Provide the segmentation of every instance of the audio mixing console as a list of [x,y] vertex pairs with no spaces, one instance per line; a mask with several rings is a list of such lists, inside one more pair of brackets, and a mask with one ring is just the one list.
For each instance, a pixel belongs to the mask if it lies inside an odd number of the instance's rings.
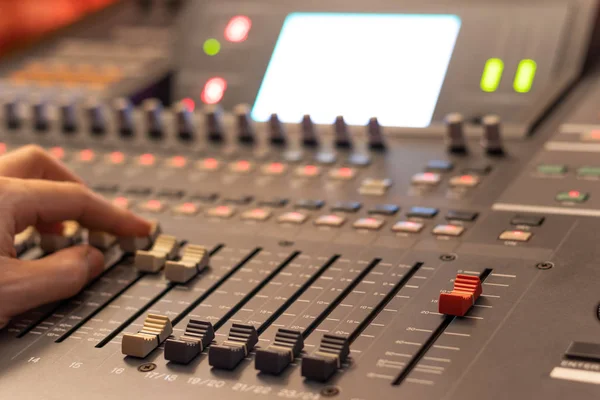
[[[71,167],[98,193],[155,221],[153,233],[147,238],[117,238],[102,232],[87,232],[73,222],[65,223],[62,235],[40,235],[30,228],[15,238],[19,257],[31,260],[83,241],[105,252],[106,271],[75,297],[18,315],[0,334],[0,389],[6,399],[119,399],[134,396],[150,399],[238,398],[339,399],[597,399],[600,381],[599,267],[598,222],[600,215],[600,116],[597,110],[600,71],[581,73],[595,18],[594,1],[478,4],[464,2],[438,8],[373,1],[370,8],[333,1],[311,3],[299,11],[286,1],[271,9],[259,2],[190,2],[180,25],[192,18],[202,19],[182,41],[193,40],[187,60],[176,58],[180,74],[174,91],[185,99],[169,107],[152,98],[135,107],[127,97],[109,99],[102,96],[76,103],[36,102],[34,90],[6,94],[0,114],[1,152],[36,143]],[[318,10],[326,25],[351,35],[347,26],[386,25],[392,17],[391,29],[417,21],[451,39],[446,50],[450,56],[438,86],[390,97],[381,86],[387,101],[407,102],[406,110],[392,103],[395,113],[364,116],[341,97],[329,95],[342,87],[321,82],[313,96],[317,109],[295,109],[296,101],[278,89],[293,79],[278,71],[286,41],[294,42],[295,27],[323,23],[311,19]],[[474,45],[478,17],[497,13],[507,16],[488,30],[504,37],[493,52]],[[535,48],[535,39],[511,51],[509,33],[523,29],[550,42],[545,49]],[[345,96],[362,91],[368,81],[363,75]],[[283,32],[278,38],[265,39],[275,27]],[[213,57],[201,70],[198,57]],[[217,27],[225,28],[225,39],[215,34]],[[273,59],[260,60],[267,47]],[[465,71],[479,71],[474,82]],[[263,41],[256,59],[250,54]],[[234,44],[247,53],[236,56]],[[430,109],[427,91],[435,98]],[[537,50],[537,61],[526,55]],[[253,43],[254,28],[261,40]]]

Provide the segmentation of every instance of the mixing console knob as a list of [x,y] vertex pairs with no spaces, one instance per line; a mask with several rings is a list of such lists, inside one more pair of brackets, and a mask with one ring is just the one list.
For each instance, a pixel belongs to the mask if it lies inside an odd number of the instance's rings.
[[117,241],[116,237],[108,233],[100,231],[89,231],[88,236],[88,244],[100,250],[105,251],[112,247]]
[[315,147],[319,145],[319,142],[316,134],[316,130],[313,122],[310,115],[304,115],[301,122],[302,128],[302,142],[304,146],[311,147]]
[[145,115],[146,121],[146,125],[148,137],[153,140],[159,140],[164,137],[164,133],[163,120],[162,115],[163,107],[160,101],[156,99],[149,99],[144,102],[143,107]]
[[49,112],[49,107],[46,101],[43,97],[39,96],[40,97],[35,98],[32,105],[32,109],[34,125],[34,129],[39,132],[43,132],[47,131],[50,127]]
[[21,110],[21,103],[18,98],[14,98],[7,101],[4,105],[5,116],[5,120],[7,128],[15,130],[20,128],[22,124],[23,119]]
[[383,135],[383,130],[377,118],[371,118],[368,123],[367,128],[369,147],[370,149],[375,150],[382,151],[386,149],[385,141]]
[[119,244],[122,250],[127,253],[134,253],[138,250],[142,250],[147,249],[152,245],[158,236],[161,232],[161,226],[156,222],[154,222],[151,231],[149,235],[145,237],[119,237]]
[[272,114],[269,120],[269,124],[270,142],[273,145],[280,146],[284,146],[287,142],[286,134],[284,128],[284,127],[277,114]]
[[155,241],[152,248],[148,251],[144,250],[137,250],[135,257],[135,266],[139,271],[151,273],[156,273],[162,269],[167,261],[173,259],[177,256],[179,248],[179,244],[177,240],[174,236],[166,235],[159,235]]
[[209,253],[205,247],[197,245],[189,245],[184,248],[182,258],[178,261],[167,261],[165,268],[165,278],[171,282],[186,283],[207,267],[209,263]]
[[105,110],[104,106],[97,99],[91,98],[93,99],[89,99],[86,105],[86,116],[88,120],[89,128],[90,132],[94,135],[100,136],[106,133],[107,128]]
[[501,121],[499,116],[493,115],[489,115],[484,117],[482,121],[484,128],[484,135],[482,141],[482,145],[488,155],[495,156],[500,156],[504,155],[504,151],[502,138],[501,131]]
[[462,115],[458,113],[453,113],[446,116],[445,121],[447,129],[446,136],[447,147],[449,152],[456,154],[466,154],[468,151],[463,128],[464,119]]
[[208,105],[204,107],[205,121],[205,127],[209,140],[213,142],[222,142],[224,139],[223,114],[222,108],[218,105]]
[[178,138],[182,141],[188,142],[194,140],[196,135],[196,130],[195,128],[193,114],[189,107],[183,102],[179,102],[175,107],[174,112],[176,120]]
[[75,102],[70,98],[66,98],[62,100],[60,107],[60,115],[62,127],[63,132],[67,134],[71,134],[76,132],[78,128],[78,118],[76,106]]
[[277,332],[273,343],[266,348],[260,348],[256,350],[255,364],[255,368],[261,372],[273,375],[279,375],[292,362],[297,358],[304,347],[304,340],[301,332],[297,331],[280,328]]
[[80,225],[74,221],[67,221],[63,223],[62,232],[57,234],[45,234],[41,235],[40,246],[45,253],[49,253],[56,252],[76,244],[82,240],[83,231]]
[[240,143],[251,144],[255,142],[255,136],[254,129],[250,115],[250,109],[248,105],[244,104],[240,104],[235,107],[234,110],[236,121],[238,140]]
[[218,369],[233,370],[242,360],[248,356],[249,352],[253,350],[258,341],[258,335],[254,326],[250,325],[236,324],[234,322],[229,333],[228,339],[219,345],[217,344],[212,345],[209,350],[209,365]]
[[117,129],[121,137],[126,138],[130,138],[135,136],[135,123],[133,113],[133,108],[131,103],[128,99],[124,98],[119,98],[115,100],[115,105],[116,119]]
[[215,337],[213,325],[209,322],[191,319],[188,324],[184,333],[179,339],[171,338],[166,341],[164,355],[166,360],[181,364],[187,364],[199,354],[203,352],[205,348],[209,346]]
[[302,376],[308,379],[323,382],[327,381],[342,365],[347,359],[350,353],[349,342],[346,337],[325,334],[317,351],[309,356],[303,357],[301,370]]
[[28,227],[23,231],[15,236],[14,242],[14,246],[18,256],[19,255],[35,246],[38,240],[38,234],[34,227]]
[[479,277],[470,275],[458,274],[454,282],[454,287],[452,293],[441,293],[438,302],[439,313],[448,315],[459,316],[464,316],[475,303],[482,293],[482,285]]
[[334,123],[335,139],[335,143],[336,147],[341,148],[352,148],[352,142],[349,134],[348,127],[345,121],[343,116],[337,116]]
[[132,334],[127,333],[123,335],[122,342],[122,353],[129,356],[140,358],[144,358],[155,349],[171,335],[173,330],[171,322],[169,318],[161,315],[149,314],[146,318],[142,329],[138,333]]

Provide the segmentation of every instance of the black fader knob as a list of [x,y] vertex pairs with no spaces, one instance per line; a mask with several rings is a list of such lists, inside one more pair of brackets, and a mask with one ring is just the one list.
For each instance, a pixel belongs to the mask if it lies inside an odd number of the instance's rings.
[[89,98],[85,106],[85,117],[87,121],[88,128],[91,134],[95,136],[101,136],[105,134],[107,130],[107,123],[106,110],[103,104],[95,98]]
[[49,106],[46,100],[42,96],[38,96],[33,99],[32,105],[31,103],[33,119],[34,128],[37,132],[42,133],[48,131],[50,127]]
[[60,115],[62,130],[65,134],[73,134],[77,132],[78,128],[78,120],[77,107],[75,101],[71,98],[66,97],[61,100],[60,109]]
[[385,141],[383,134],[383,129],[376,117],[370,119],[367,125],[368,142],[370,150],[381,151],[386,150],[386,146]]
[[114,101],[115,119],[116,123],[118,132],[121,137],[126,138],[131,138],[135,136],[135,123],[133,113],[133,107],[131,103],[128,99],[124,98],[119,98]]
[[246,104],[238,104],[234,109],[238,141],[244,144],[250,144],[254,143],[255,139],[255,135],[254,128],[250,115],[250,107]]
[[301,125],[302,131],[302,142],[304,146],[309,147],[316,147],[319,145],[319,141],[317,137],[316,130],[315,126],[310,116],[311,115],[304,115],[302,119]]
[[196,135],[196,131],[194,122],[193,113],[190,109],[190,107],[183,101],[176,104],[174,108],[174,114],[176,121],[177,129],[177,133],[179,140],[186,142],[190,142],[195,140]]
[[22,125],[23,121],[22,104],[20,100],[16,97],[12,97],[4,103],[4,114],[6,127],[11,130],[15,130],[19,129]]
[[447,115],[445,119],[446,129],[446,140],[448,152],[455,154],[464,154],[468,153],[467,145],[464,133],[464,117],[459,113],[452,113]]
[[164,138],[163,113],[163,106],[161,102],[157,99],[149,99],[143,102],[143,108],[145,116],[147,133],[148,137],[152,140],[160,140]]
[[225,135],[224,125],[223,118],[223,112],[222,108],[218,105],[207,105],[204,109],[205,125],[205,129],[207,133],[208,139],[212,142],[216,143],[220,143],[224,141]]
[[352,143],[349,132],[348,126],[345,121],[343,116],[337,116],[334,123],[335,141],[335,147],[343,149],[347,149],[352,147]]
[[487,115],[481,120],[484,128],[484,134],[482,140],[482,145],[488,155],[493,156],[503,156],[505,153],[503,145],[503,141],[501,131],[501,120],[499,116],[495,115]]
[[277,114],[271,114],[269,121],[269,133],[270,143],[275,146],[285,146],[287,142],[287,138],[284,126],[280,120]]

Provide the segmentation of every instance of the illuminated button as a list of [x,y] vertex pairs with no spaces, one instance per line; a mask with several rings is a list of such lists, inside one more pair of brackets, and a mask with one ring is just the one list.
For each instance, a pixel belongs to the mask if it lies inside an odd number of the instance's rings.
[[143,154],[138,157],[138,165],[140,165],[146,167],[153,166],[156,162],[156,158],[153,154],[149,153],[145,153],[147,154]]
[[462,221],[469,222],[473,221],[477,218],[479,214],[477,212],[463,211],[458,211],[450,210],[446,215],[446,219],[449,220]]
[[435,208],[423,207],[412,207],[408,213],[407,214],[408,217],[415,218],[425,218],[429,219],[433,218],[438,214],[439,210]]
[[207,81],[201,94],[201,100],[206,104],[210,105],[214,105],[218,103],[223,99],[225,92],[227,88],[227,81],[220,77],[214,77]]
[[277,162],[274,162],[263,165],[261,168],[261,172],[266,175],[281,175],[285,173],[287,169],[287,165],[283,163]]
[[334,211],[341,212],[354,213],[360,210],[362,206],[363,205],[359,202],[338,202],[331,207],[331,210]]
[[228,23],[225,29],[224,35],[227,40],[234,43],[244,42],[248,37],[249,32],[252,26],[252,21],[246,16],[240,15],[238,16],[234,16]]
[[[66,155],[65,150],[61,147],[53,147],[49,149],[50,154],[59,160],[64,160]],[[6,147],[5,144],[3,148],[0,152],[0,154],[2,154],[6,151]]]
[[346,167],[343,167],[339,168],[335,168],[329,171],[329,178],[336,180],[351,180],[355,178],[356,174],[356,170],[352,168]]
[[94,151],[90,149],[84,149],[79,152],[78,156],[78,160],[83,163],[92,163],[95,159],[96,156]]
[[220,161],[214,158],[205,158],[205,159],[198,161],[197,165],[200,170],[207,171],[215,171],[219,169],[220,165]]
[[223,219],[227,219],[232,217],[235,213],[235,209],[234,208],[230,206],[222,205],[223,206],[219,206],[212,208],[211,208],[206,211],[206,215],[210,217],[214,217]]
[[157,213],[161,213],[164,209],[165,208],[164,204],[160,201],[155,199],[152,199],[140,204],[139,204],[137,208],[141,211],[144,212]]
[[131,203],[129,199],[125,197],[117,197],[112,200],[112,204],[116,206],[121,208],[128,209],[131,207]]
[[392,227],[392,231],[396,232],[409,233],[418,233],[424,228],[424,224],[420,222],[408,221],[399,221]]
[[239,160],[229,164],[229,170],[232,172],[243,174],[251,172],[253,165],[252,163],[246,160]]
[[263,208],[255,208],[257,209],[248,210],[242,213],[241,217],[244,221],[245,220],[264,221],[271,217],[272,213],[270,210]]
[[600,177],[600,167],[589,167],[585,166],[587,167],[582,167],[577,170],[577,173],[578,177],[583,178],[596,178]]
[[454,167],[453,163],[449,161],[441,160],[430,160],[426,166],[426,170],[430,172],[446,172],[451,171]]
[[180,204],[173,207],[172,212],[177,215],[193,216],[197,215],[200,209],[199,208],[195,203],[191,202],[186,202],[181,204]]
[[380,196],[384,195],[391,186],[392,182],[390,178],[379,179],[367,178],[361,182],[361,185],[359,189],[359,193],[365,195],[371,195]]
[[399,212],[400,208],[399,206],[392,204],[379,204],[381,205],[377,205],[369,210],[369,214],[380,215],[390,216],[394,215]]
[[5,143],[0,143],[0,155],[5,154],[7,151],[7,147]]
[[295,203],[295,208],[298,208],[310,210],[318,210],[322,208],[324,206],[325,202],[322,200],[312,200],[306,199],[304,200],[300,200]]
[[424,173],[419,173],[413,176],[411,181],[413,185],[430,186],[435,186],[439,184],[441,180],[441,176],[439,174],[430,172]]
[[581,136],[581,140],[583,141],[596,142],[600,141],[600,130],[595,129],[597,130],[592,130],[588,132],[583,133]]
[[343,225],[346,221],[347,219],[344,217],[338,215],[332,214],[330,215],[324,215],[317,218],[314,222],[315,225],[320,226],[339,227]]
[[183,156],[174,156],[167,161],[167,165],[172,168],[178,168],[176,169],[185,168],[187,164],[187,158]]
[[319,176],[321,174],[321,170],[318,166],[312,165],[304,165],[306,166],[301,166],[296,168],[295,173],[298,176],[311,178]]
[[466,175],[457,176],[450,179],[450,186],[456,187],[472,188],[478,186],[481,180],[479,176],[466,174]]
[[533,235],[533,233],[524,231],[516,230],[509,230],[502,232],[499,237],[499,239],[505,241],[526,242],[530,240]]
[[582,203],[586,201],[589,197],[589,193],[581,192],[576,190],[572,190],[572,191],[557,193],[556,200],[560,202],[565,202]]
[[285,213],[279,216],[277,220],[280,223],[301,224],[305,222],[308,218],[308,215],[304,213],[294,211],[296,212],[291,212]]
[[447,224],[442,224],[434,227],[432,233],[437,236],[448,236],[457,237],[463,234],[465,230],[463,226]]
[[122,152],[118,151],[114,151],[106,155],[106,162],[110,164],[116,165],[120,165],[124,164],[125,160],[125,154]]
[[541,164],[543,165],[538,165],[537,170],[538,173],[545,175],[562,175],[566,173],[567,171],[567,167],[566,165],[558,164]]
[[385,223],[385,221],[377,218],[369,217],[367,218],[362,218],[358,220],[353,223],[353,227],[356,229],[374,230],[378,230],[382,228],[382,227]]

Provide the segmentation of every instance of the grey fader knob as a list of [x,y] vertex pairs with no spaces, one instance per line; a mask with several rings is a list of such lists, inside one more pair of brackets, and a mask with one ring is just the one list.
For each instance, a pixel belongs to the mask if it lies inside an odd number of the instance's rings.
[[177,133],[178,137],[181,141],[190,142],[194,140],[196,135],[196,131],[194,123],[193,114],[189,107],[183,102],[179,102],[174,108],[174,112],[176,120],[177,128]]
[[130,101],[125,98],[117,98],[114,104],[117,129],[121,137],[126,138],[131,138],[135,136],[135,124],[133,114],[133,108]]
[[504,151],[501,130],[501,120],[499,116],[495,115],[488,115],[483,118],[482,122],[484,129],[484,135],[482,139],[482,145],[488,155],[495,156],[499,156],[504,155]]
[[22,125],[23,118],[22,109],[22,105],[20,101],[17,97],[12,97],[5,102],[4,107],[4,115],[6,126],[9,129],[14,130],[19,129]]
[[446,127],[446,139],[448,151],[455,154],[466,154],[468,151],[467,144],[465,138],[463,124],[464,124],[464,120],[463,116],[459,113],[452,113],[447,115],[445,119]]
[[316,134],[316,130],[313,122],[310,115],[304,115],[301,122],[302,130],[302,142],[304,146],[311,147],[315,147],[319,145],[319,142]]
[[250,109],[248,105],[244,104],[240,104],[235,107],[234,110],[236,121],[238,140],[241,143],[248,144],[252,144],[255,140],[255,136],[254,129],[250,115]]
[[34,129],[39,132],[43,132],[47,131],[50,127],[49,110],[49,106],[47,102],[43,97],[39,96],[34,99],[32,103],[32,110],[34,126]]
[[341,148],[352,148],[352,143],[348,129],[348,127],[345,121],[343,116],[337,116],[334,123],[335,139],[335,143],[336,147]]
[[287,143],[287,139],[284,127],[277,114],[272,114],[269,120],[269,124],[270,144],[278,146],[283,146]]
[[75,101],[71,98],[65,98],[61,101],[60,108],[60,114],[62,129],[64,133],[68,134],[72,134],[76,132],[78,128],[78,118],[76,106]]
[[87,101],[85,112],[87,120],[88,128],[91,134],[98,136],[104,135],[106,133],[107,129],[106,110],[103,104],[96,99],[92,98]]
[[223,117],[223,113],[222,108],[218,105],[208,105],[204,107],[205,121],[205,127],[209,140],[213,142],[223,142],[224,138]]
[[384,151],[386,148],[385,141],[383,135],[383,130],[377,118],[371,118],[368,123],[367,128],[369,148],[373,150],[380,151]]
[[163,139],[164,135],[163,118],[163,107],[161,103],[158,99],[149,99],[144,102],[143,106],[146,122],[147,131],[148,137],[152,140],[159,140]]

